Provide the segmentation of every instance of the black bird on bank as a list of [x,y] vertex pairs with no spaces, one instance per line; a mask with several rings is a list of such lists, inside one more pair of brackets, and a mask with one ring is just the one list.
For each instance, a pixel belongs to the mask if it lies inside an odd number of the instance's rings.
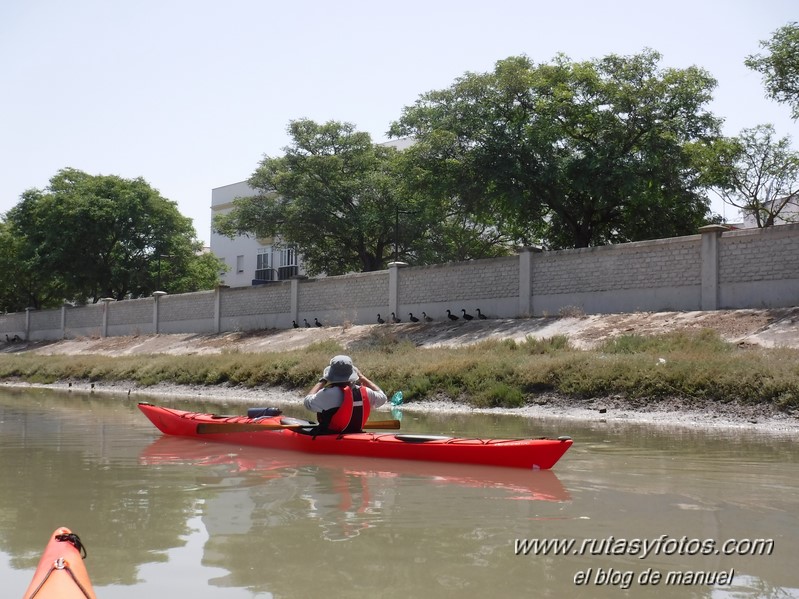
[[409,318],[411,322],[419,322],[419,318],[415,317],[412,313],[409,313]]
[[315,318],[315,326],[319,327],[323,327],[323,324],[317,319],[319,318]]
[[425,314],[427,313],[423,312],[422,311],[422,315],[425,322],[432,322],[433,320],[433,318]]
[[299,328],[299,326],[296,322],[296,321],[293,320],[292,323],[294,329]]
[[384,324],[385,322],[385,321],[378,312],[377,317],[377,323],[380,324]]
[[448,309],[446,310],[448,318],[452,321],[454,321],[459,320],[459,317],[450,313],[452,312]]
[[304,324],[305,328],[309,328],[312,326],[308,323],[307,319],[304,319]]
[[401,321],[401,319],[397,318],[394,312],[392,312],[391,315],[391,321],[394,323],[400,323]]
[[474,318],[472,315],[467,313],[465,309],[462,309],[463,316],[464,320],[470,321],[471,320]]
[[487,319],[486,315],[485,315],[481,312],[480,308],[476,308],[477,316],[478,314],[478,319]]

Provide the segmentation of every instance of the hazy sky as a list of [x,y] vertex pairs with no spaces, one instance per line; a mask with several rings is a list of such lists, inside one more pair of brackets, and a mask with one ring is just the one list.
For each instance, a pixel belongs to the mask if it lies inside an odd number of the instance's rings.
[[289,141],[286,131],[290,119],[349,121],[381,142],[390,124],[425,91],[447,88],[464,72],[489,72],[497,60],[523,53],[536,62],[549,62],[559,51],[577,61],[613,54],[631,55],[649,47],[663,54],[661,68],[701,66],[719,80],[711,110],[725,121],[728,136],[762,123],[773,122],[780,136],[790,135],[796,149],[798,125],[790,119],[788,107],[765,99],[760,76],[742,65],[746,56],[760,51],[759,44],[784,24],[799,20],[797,0],[740,0],[648,2],[641,0],[491,0],[316,1],[201,0],[1,0],[0,5],[0,214],[16,205],[24,189],[45,187],[59,168],[72,167],[93,174],[141,177],[178,205],[180,212],[192,219],[199,239],[209,243],[211,189],[249,178],[264,155],[279,156]]

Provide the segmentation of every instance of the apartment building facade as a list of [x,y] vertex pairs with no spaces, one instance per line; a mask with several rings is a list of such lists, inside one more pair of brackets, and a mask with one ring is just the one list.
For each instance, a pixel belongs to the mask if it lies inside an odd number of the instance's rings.
[[[219,276],[222,284],[232,287],[242,287],[286,280],[298,275],[304,274],[301,263],[301,258],[293,247],[287,247],[271,238],[258,238],[253,236],[241,235],[231,238],[212,231],[210,241],[210,250],[227,265],[228,271]],[[257,192],[243,181],[212,189],[212,218],[219,214],[224,214],[230,211],[236,198],[252,196]]]

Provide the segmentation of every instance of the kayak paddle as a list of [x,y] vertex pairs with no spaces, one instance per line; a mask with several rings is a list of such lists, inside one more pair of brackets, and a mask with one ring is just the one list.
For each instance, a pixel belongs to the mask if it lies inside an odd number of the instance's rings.
[[[197,425],[197,434],[204,434],[231,433],[272,431],[286,429],[293,429],[306,428],[314,425],[304,424],[269,424],[247,423],[201,423]],[[366,429],[381,429],[396,430],[400,428],[400,422],[397,420],[386,420],[382,421],[371,421],[366,423],[363,428]]]

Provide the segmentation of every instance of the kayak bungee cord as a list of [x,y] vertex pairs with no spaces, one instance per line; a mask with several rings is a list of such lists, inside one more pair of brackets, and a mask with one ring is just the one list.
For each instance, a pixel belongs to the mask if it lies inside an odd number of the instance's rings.
[[[91,599],[91,596],[74,574],[70,567],[68,562],[61,556],[54,560],[53,564],[41,582],[33,592],[25,599],[33,599],[43,587],[53,572],[57,570],[62,570],[66,571],[83,594],[87,599]],[[77,534],[71,533],[67,534],[59,534],[54,537],[58,542],[70,542],[80,554],[82,559],[86,558],[87,552],[83,544]]]
[[55,536],[56,540],[61,542],[68,541],[80,552],[81,558],[85,560],[87,556],[87,552],[78,535],[74,533],[66,533],[64,534],[59,534]]

